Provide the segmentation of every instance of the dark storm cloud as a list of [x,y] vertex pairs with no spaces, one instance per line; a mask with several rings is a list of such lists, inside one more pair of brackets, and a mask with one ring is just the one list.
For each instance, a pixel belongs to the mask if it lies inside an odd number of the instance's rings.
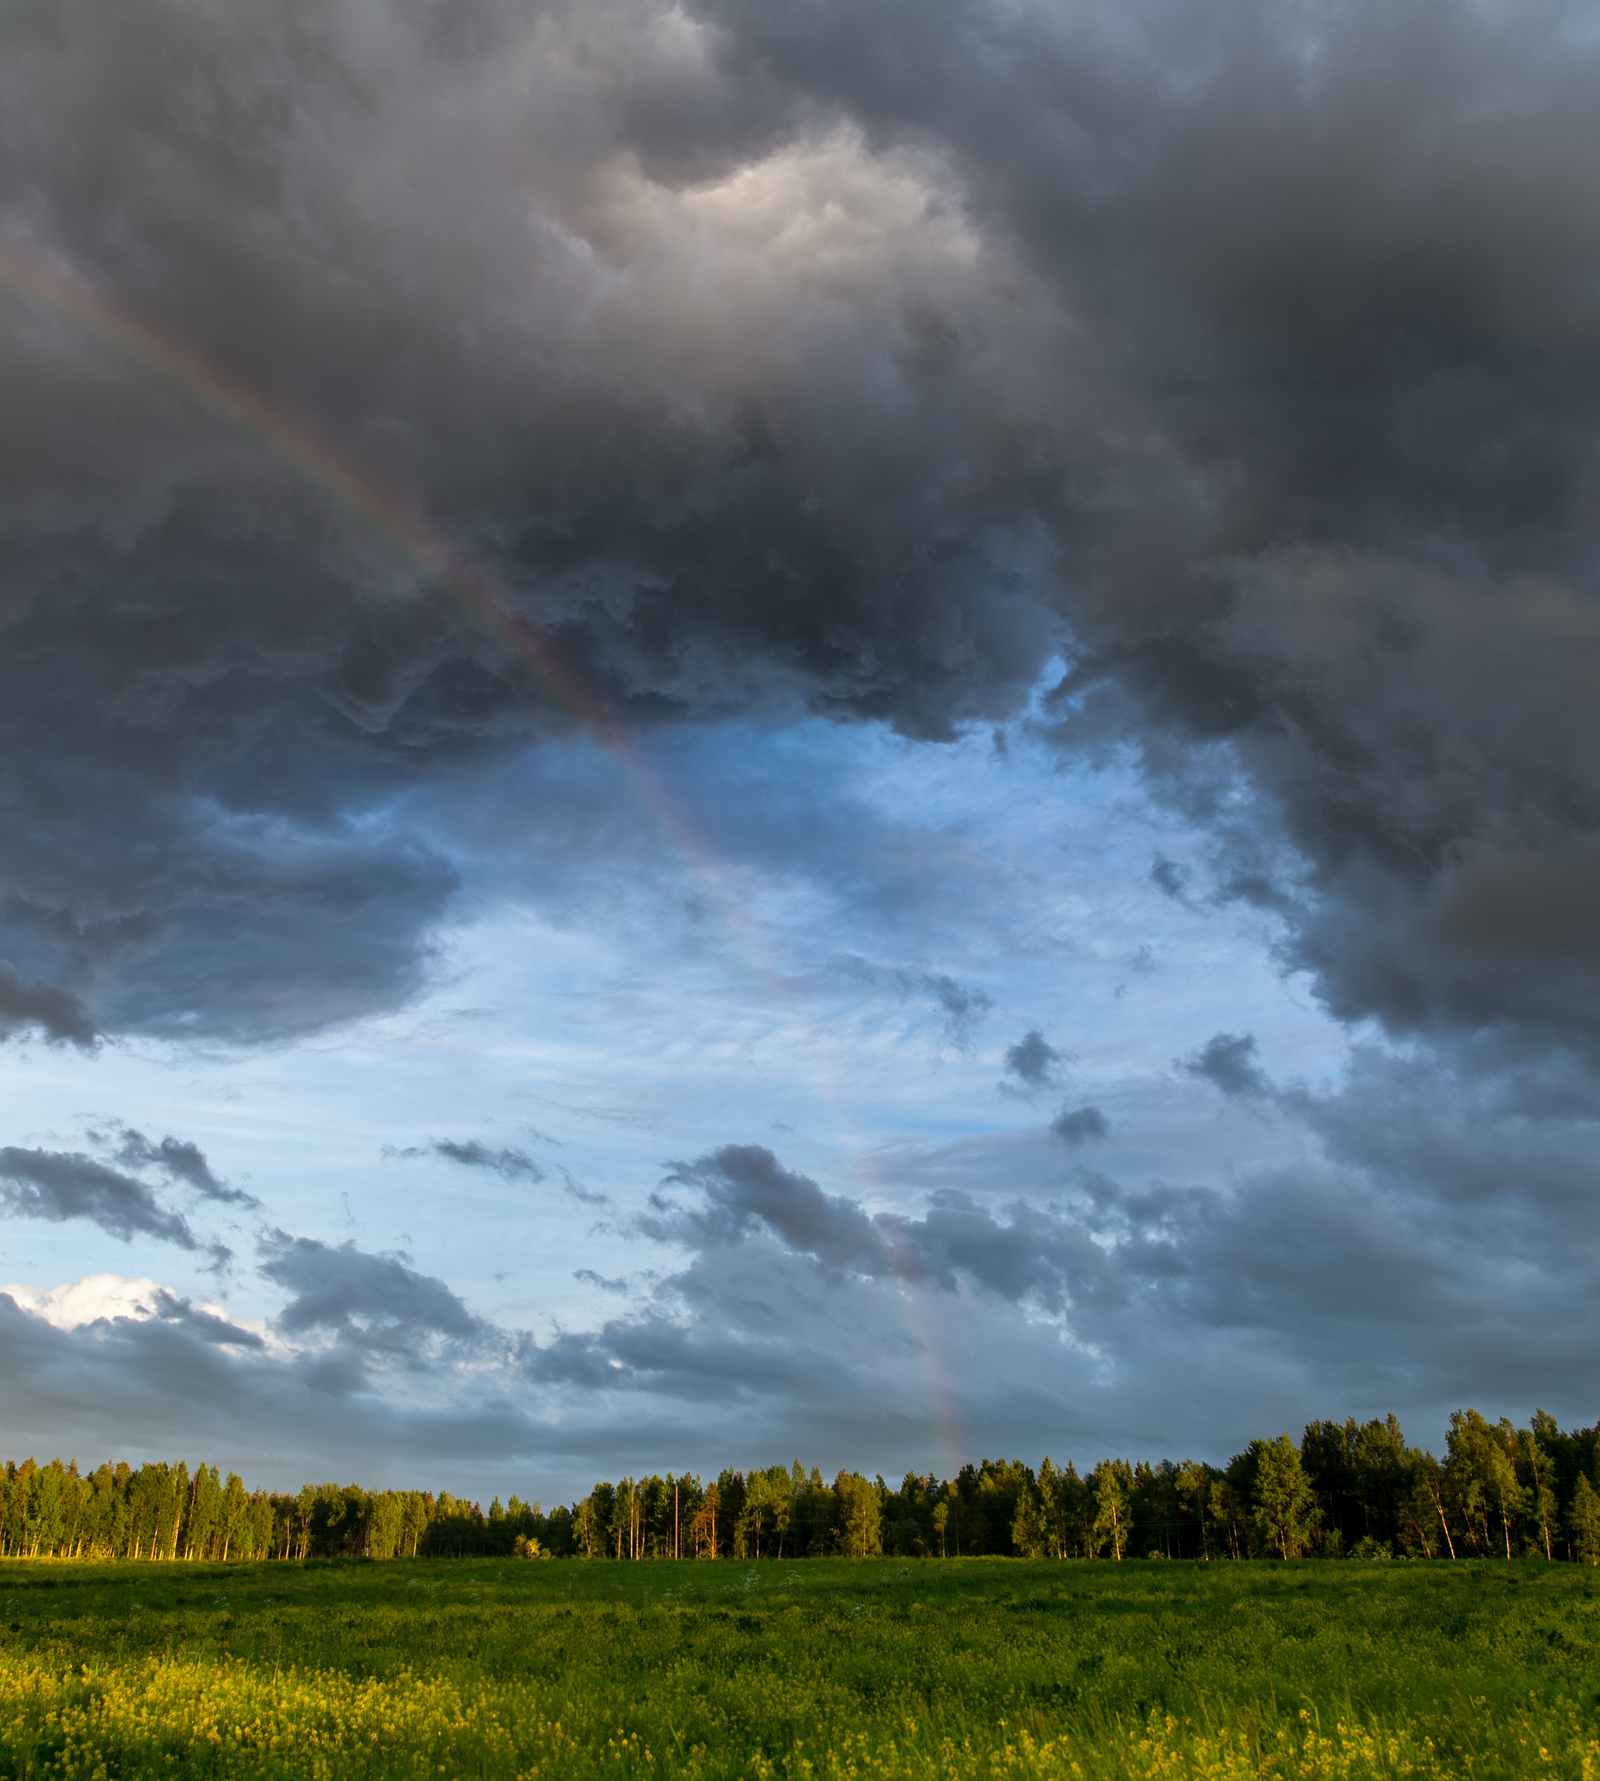
[[791,140],[719,74],[707,37],[667,10],[473,8],[472,23],[385,6],[356,28],[347,8],[303,17],[273,4],[249,15],[10,11],[0,31],[0,212],[12,271],[0,365],[7,384],[3,693],[7,859],[0,885],[0,955],[92,1002],[107,1028],[270,1038],[391,1005],[417,989],[454,881],[447,863],[381,813],[416,780],[569,725],[554,699],[397,550],[256,440],[230,433],[179,379],[146,376],[19,290],[60,273],[249,382],[473,553],[619,718],[648,722],[802,703],[930,734],[1021,699],[1053,628],[1023,584],[1038,546],[1022,509],[988,477],[971,435],[1006,428],[985,395],[943,375],[956,339],[939,308],[942,285],[1001,311],[958,216],[936,214],[937,155],[874,163],[847,128]]
[[[761,8],[739,0],[706,0],[695,12],[720,23],[725,64],[777,106],[808,101],[862,117],[884,142],[927,131],[947,146],[974,209],[1070,315],[1098,364],[1083,428],[1053,430],[1062,473],[1039,497],[1065,568],[1058,597],[1079,649],[1057,704],[1062,745],[1092,749],[1131,735],[1158,783],[1219,836],[1218,872],[1236,894],[1289,917],[1294,961],[1310,967],[1336,1012],[1433,1032],[1505,1020],[1595,1035],[1594,845],[1600,798],[1592,689],[1597,658],[1593,426],[1600,385],[1591,275],[1599,250],[1595,39],[1586,9],[1224,5],[1123,11],[946,4],[912,22],[903,6]],[[1233,766],[1261,796],[1252,812],[1224,793]]]
[[1218,1032],[1197,1054],[1185,1061],[1183,1067],[1189,1074],[1208,1081],[1230,1098],[1263,1096],[1269,1091],[1269,1085],[1257,1062],[1258,1047],[1252,1034],[1238,1035]]
[[0,1149],[0,1204],[9,1216],[43,1219],[54,1222],[85,1218],[124,1242],[142,1234],[193,1252],[201,1247],[182,1216],[162,1206],[149,1186],[86,1155],[7,1146]]
[[[0,29],[0,225],[27,265],[69,272],[254,384],[472,553],[625,723],[807,708],[931,737],[1012,715],[1051,649],[1072,640],[1052,733],[1091,752],[1131,737],[1155,783],[1215,835],[1218,886],[1286,920],[1289,951],[1340,1014],[1430,1033],[1507,1021],[1600,1038],[1600,801],[1592,422],[1600,391],[1591,273],[1600,251],[1595,43],[1579,9],[1218,4],[1120,9],[873,4],[450,6],[202,11],[69,4],[10,8]],[[26,1017],[80,1044],[94,1028],[273,1036],[392,1005],[419,987],[455,882],[449,865],[387,810],[416,781],[566,726],[568,718],[399,553],[272,455],[16,293],[0,343],[3,585],[0,949],[17,978],[81,998]],[[945,1003],[953,1041],[967,1044],[974,1010]]]
[[81,998],[41,980],[24,981],[12,965],[0,960],[0,1040],[34,1028],[52,1043],[71,1043],[86,1051],[92,1049],[98,1036],[92,1017]]
[[1063,1055],[1049,1044],[1038,1030],[1032,1030],[1005,1052],[1005,1070],[1029,1088],[1042,1088],[1052,1082]]

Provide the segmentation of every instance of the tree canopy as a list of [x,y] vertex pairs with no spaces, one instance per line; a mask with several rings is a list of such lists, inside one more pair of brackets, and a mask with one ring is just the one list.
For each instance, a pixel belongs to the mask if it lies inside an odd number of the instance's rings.
[[0,1555],[189,1560],[491,1555],[607,1559],[1014,1555],[1058,1559],[1321,1557],[1405,1558],[1522,1557],[1600,1564],[1600,1427],[1565,1431],[1540,1410],[1525,1429],[1465,1408],[1452,1414],[1443,1459],[1407,1443],[1396,1418],[1312,1422],[1297,1445],[1287,1433],[1253,1441],[1222,1468],[1198,1461],[1102,1459],[1091,1467],[983,1459],[946,1480],[908,1472],[897,1487],[855,1471],[839,1471],[831,1481],[799,1463],[723,1472],[713,1479],[672,1472],[598,1482],[588,1496],[546,1512],[538,1501],[481,1504],[445,1492],[367,1490],[356,1484],[306,1484],[294,1496],[247,1489],[239,1476],[206,1463],[106,1464],[85,1476],[74,1462],[10,1462],[0,1476]]

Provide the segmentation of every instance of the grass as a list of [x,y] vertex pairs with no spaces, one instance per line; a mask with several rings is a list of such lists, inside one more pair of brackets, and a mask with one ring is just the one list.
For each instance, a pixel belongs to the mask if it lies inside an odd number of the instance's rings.
[[1600,1572],[1574,1566],[949,1562],[555,1563],[483,1561],[182,1566],[7,1562],[0,1566],[0,1773],[5,1776],[341,1778],[748,1776],[757,1781],[864,1781],[951,1774],[1103,1781],[1124,1777],[1558,1776],[1600,1781]]

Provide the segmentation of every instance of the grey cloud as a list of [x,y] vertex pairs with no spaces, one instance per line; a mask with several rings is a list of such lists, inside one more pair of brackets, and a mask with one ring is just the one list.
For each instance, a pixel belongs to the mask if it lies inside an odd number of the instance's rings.
[[272,1229],[259,1239],[258,1272],[294,1295],[276,1318],[281,1330],[296,1335],[327,1331],[363,1350],[411,1355],[433,1338],[470,1344],[483,1340],[490,1331],[441,1280],[415,1271],[397,1258],[361,1251],[350,1240],[338,1246]]
[[788,1249],[812,1257],[829,1271],[925,1282],[953,1291],[959,1273],[1013,1302],[1028,1296],[1056,1311],[1066,1303],[1071,1277],[1096,1265],[1093,1245],[1076,1225],[1018,1202],[1003,1221],[965,1194],[949,1190],[933,1194],[927,1215],[919,1220],[892,1213],[869,1215],[855,1199],[826,1193],[810,1178],[785,1169],[764,1146],[729,1146],[673,1171],[667,1181],[699,1192],[703,1204],[687,1208],[659,1193],[651,1197],[651,1211],[634,1221],[634,1229],[653,1240],[707,1252],[735,1247],[757,1233],[775,1237]]
[[[201,1247],[183,1216],[162,1206],[148,1185],[82,1154],[6,1146],[0,1149],[0,1197],[7,1215],[59,1222],[78,1218],[87,1219],[124,1242],[142,1234],[193,1252]],[[215,1248],[219,1260],[227,1253]]]
[[1600,1133],[1600,1099],[1593,1090],[1590,1059],[1554,1047],[1530,1061],[1500,1038],[1439,1053],[1397,1058],[1372,1045],[1356,1048],[1341,1083],[1321,1093],[1300,1087],[1279,1096],[1280,1104],[1316,1133],[1332,1158],[1401,1200],[1424,1194],[1443,1220],[1475,1220],[1486,1242],[1547,1272],[1563,1272],[1573,1251],[1587,1250],[1594,1218],[1587,1160]]
[[[841,1306],[845,1319],[804,1326],[790,1258],[788,1273],[766,1271],[728,1279],[721,1302],[733,1315],[686,1322],[661,1310],[516,1349],[506,1362],[476,1361],[432,1383],[423,1373],[402,1396],[387,1376],[376,1387],[357,1356],[263,1348],[236,1326],[206,1328],[162,1299],[156,1317],[110,1320],[64,1332],[0,1299],[0,1410],[21,1448],[155,1459],[174,1451],[226,1453],[246,1477],[283,1490],[330,1471],[403,1487],[421,1480],[472,1494],[576,1496],[599,1474],[634,1469],[672,1453],[676,1466],[711,1472],[768,1451],[798,1450],[830,1470],[872,1452],[891,1460],[927,1451],[926,1364],[902,1316],[878,1296]],[[980,1307],[967,1316],[967,1340],[993,1354],[993,1336]],[[763,1326],[742,1322],[738,1310],[764,1296],[771,1314]],[[1018,1386],[1026,1411],[1038,1409],[1038,1390]],[[555,1414],[553,1394],[579,1383]]]
[[[802,705],[933,735],[1018,706],[1057,629],[1025,587],[1038,544],[1026,515],[971,453],[974,428],[999,441],[1008,425],[982,394],[949,382],[944,296],[1011,316],[951,211],[938,223],[939,156],[906,151],[879,161],[850,127],[792,138],[724,79],[706,35],[647,5],[524,14],[487,4],[467,34],[439,33],[400,6],[302,21],[289,78],[277,4],[224,23],[74,8],[58,29],[13,11],[0,41],[0,205],[14,253],[96,292],[262,392],[286,429],[307,428],[478,562],[517,623],[527,619],[611,718],[642,724]],[[0,889],[0,936],[20,970],[62,981],[108,1029],[269,1039],[392,1006],[418,989],[455,882],[448,864],[386,813],[405,790],[571,728],[548,680],[493,640],[406,550],[285,465],[315,452],[265,450],[14,290],[3,365],[17,420],[6,440],[4,758],[29,764],[0,781],[9,844]],[[806,237],[747,238],[739,180],[754,152]],[[705,307],[702,264],[726,269],[726,314]]]
[[926,997],[940,1012],[945,1040],[959,1051],[970,1052],[973,1046],[973,1030],[977,1023],[994,1005],[991,996],[980,987],[962,984],[945,973],[900,971],[897,975],[904,992]]
[[71,1043],[85,1050],[92,1050],[99,1036],[91,1013],[80,997],[41,980],[25,981],[8,961],[0,960],[0,1039],[34,1027],[53,1043]]
[[519,1180],[538,1182],[544,1180],[544,1172],[535,1161],[522,1150],[511,1147],[492,1148],[479,1141],[434,1140],[421,1149],[409,1149],[398,1154],[409,1156],[435,1154],[466,1167],[487,1170],[498,1174],[508,1181]]
[[573,1271],[573,1278],[582,1281],[608,1293],[624,1295],[630,1291],[629,1281],[624,1277],[612,1278],[603,1277],[593,1269],[581,1268]]
[[[359,1476],[399,1454],[410,1468],[469,1466],[466,1484],[518,1466],[552,1488],[585,1488],[594,1465],[741,1463],[778,1444],[830,1464],[947,1465],[971,1451],[1197,1453],[1217,1460],[1263,1427],[1319,1413],[1400,1411],[1413,1437],[1438,1442],[1447,1410],[1463,1400],[1525,1414],[1530,1379],[1565,1421],[1579,1420],[1590,1391],[1597,1318],[1592,1259],[1600,1234],[1592,1198],[1573,1197],[1574,1159],[1592,1153],[1595,1119],[1581,1062],[1463,1059],[1453,1094],[1438,1095],[1436,1071],[1374,1052],[1358,1054],[1348,1083],[1320,1098],[1299,1090],[1301,1115],[1326,1141],[1328,1157],[1234,1174],[1226,1187],[1141,1182],[1076,1170],[1052,1204],[945,1189],[914,1210],[876,1216],[749,1146],[717,1152],[675,1173],[676,1206],[655,1207],[639,1234],[685,1251],[677,1271],[639,1277],[636,1304],[614,1319],[541,1342],[477,1322],[448,1288],[395,1260],[272,1233],[262,1249],[267,1275],[294,1295],[269,1352],[236,1326],[163,1295],[148,1321],[122,1319],[63,1334],[0,1303],[0,1405],[14,1429],[89,1430],[95,1451],[167,1450],[192,1429],[232,1444],[278,1482],[292,1455],[348,1453]],[[387,1358],[410,1368],[404,1402],[372,1370]],[[1005,1152],[968,1158],[974,1179],[993,1177]],[[1474,1085],[1498,1083],[1486,1107]],[[953,1455],[936,1431],[955,1426]]]
[[55,1452],[156,1459],[180,1451],[224,1454],[247,1477],[287,1490],[330,1469],[366,1479],[386,1475],[400,1486],[421,1475],[450,1480],[456,1489],[476,1488],[479,1467],[497,1468],[522,1481],[550,1448],[554,1430],[504,1398],[504,1379],[487,1378],[469,1400],[440,1404],[399,1402],[388,1383],[372,1392],[359,1372],[341,1374],[320,1355],[299,1356],[269,1349],[254,1333],[192,1306],[178,1295],[162,1292],[147,1318],[119,1318],[61,1331],[0,1295],[0,1409],[22,1445]]
[[1238,1035],[1218,1032],[1197,1054],[1185,1061],[1183,1068],[1190,1074],[1208,1081],[1230,1098],[1265,1096],[1270,1085],[1256,1062],[1258,1049],[1253,1034]]
[[570,1171],[563,1168],[559,1171],[562,1177],[563,1192],[580,1204],[594,1208],[609,1206],[613,1203],[612,1196],[601,1191],[589,1187],[572,1175]]
[[1102,1139],[1110,1135],[1110,1123],[1096,1106],[1086,1105],[1076,1109],[1063,1109],[1051,1123],[1050,1130],[1053,1137],[1070,1146],[1076,1146],[1090,1140]]
[[[703,1158],[692,1180],[709,1188],[704,1216],[645,1232],[687,1248],[686,1267],[654,1286],[656,1304],[562,1349],[620,1390],[679,1389],[693,1399],[717,1348],[740,1390],[757,1392],[770,1348],[786,1330],[891,1328],[888,1306],[909,1294],[960,1295],[963,1321],[1032,1308],[1058,1317],[1078,1360],[1059,1350],[1063,1392],[1081,1404],[1104,1383],[1169,1444],[1185,1424],[1184,1390],[1194,1388],[1214,1407],[1215,1381],[1237,1372],[1252,1379],[1247,1403],[1282,1402],[1291,1419],[1313,1400],[1375,1411],[1388,1404],[1439,1423],[1454,1401],[1521,1402],[1535,1379],[1575,1417],[1582,1409],[1595,1330],[1590,1203],[1572,1201],[1573,1158],[1592,1141],[1595,1111],[1574,1109],[1518,1160],[1504,1113],[1537,1090],[1529,1081],[1505,1082],[1500,1109],[1479,1108],[1467,1077],[1454,1097],[1423,1112],[1431,1077],[1421,1064],[1388,1086],[1389,1117],[1371,1121],[1376,1057],[1361,1062],[1367,1077],[1303,1109],[1330,1139],[1331,1158],[1244,1172],[1225,1188],[1152,1182],[1136,1187],[1080,1170],[1063,1204],[1042,1206],[1014,1198],[998,1209],[956,1189],[930,1195],[923,1213],[867,1216],[860,1207],[764,1161],[757,1172]],[[1498,1126],[1475,1173],[1456,1166]],[[805,1393],[774,1374],[771,1391],[804,1402]],[[1003,1340],[1015,1355],[1027,1340],[1015,1320]],[[978,1394],[981,1371],[961,1370],[961,1392]],[[1548,1212],[1564,1204],[1573,1214],[1558,1228]],[[869,1221],[890,1255],[864,1229]]]
[[[526,1350],[521,1365],[536,1380],[605,1393],[611,1399],[662,1393],[703,1416],[731,1398],[748,1413],[777,1397],[794,1407],[816,1402],[820,1390],[856,1390],[864,1383],[862,1360],[845,1361],[835,1344],[798,1337],[794,1327],[750,1316],[749,1288],[756,1283],[746,1277],[712,1303],[697,1303],[699,1315],[686,1322],[652,1307],[639,1314],[609,1321],[595,1332],[563,1334],[547,1345]],[[667,1294],[693,1293],[694,1283],[687,1276],[673,1282]],[[760,1282],[786,1298],[785,1283],[767,1276]],[[826,1369],[836,1374],[831,1386],[822,1386]],[[725,1307],[734,1314],[719,1321],[716,1311]]]
[[1181,901],[1186,897],[1192,877],[1192,869],[1165,857],[1158,857],[1152,864],[1150,878],[1165,894]]
[[671,1185],[693,1189],[702,1196],[702,1206],[685,1208],[658,1191],[650,1197],[651,1210],[634,1221],[637,1229],[656,1241],[714,1248],[737,1243],[763,1225],[792,1248],[804,1250],[829,1267],[863,1267],[880,1272],[889,1264],[889,1253],[879,1229],[857,1203],[841,1196],[826,1195],[810,1178],[784,1169],[770,1150],[756,1145],[729,1145],[691,1164],[678,1164],[666,1179]]
[[[470,30],[425,7],[331,5],[290,25],[276,3],[216,16],[74,0],[0,21],[0,211],[9,235],[239,373],[469,554],[623,726],[816,712],[933,738],[1011,718],[1054,649],[1071,659],[1038,730],[1091,761],[1131,746],[1160,797],[1212,839],[1203,879],[1271,932],[1337,1015],[1426,1041],[1418,1071],[1362,1060],[1343,1094],[1294,1103],[1331,1161],[1250,1178],[1236,1199],[1074,1182],[1118,1253],[1062,1256],[1029,1292],[1057,1294],[1119,1365],[1280,1392],[1292,1372],[1356,1395],[1398,1381],[1422,1403],[1477,1365],[1498,1381],[1537,1364],[1576,1394],[1593,1295],[1553,1235],[1584,1229],[1584,1094],[1600,1039],[1593,421],[1600,381],[1590,290],[1600,235],[1596,46],[1577,9],[1141,3],[1102,11],[961,1],[516,8],[472,1]],[[457,879],[413,813],[573,721],[433,580],[319,492],[51,316],[7,298],[0,433],[0,947],[5,1028],[267,1039],[394,1005],[421,988]],[[742,1349],[674,1316],[758,1317],[757,1250],[787,1258],[793,1307],[879,1304],[887,1253],[942,1292],[1030,1278],[1017,1215],[943,1209],[970,1269],[920,1216],[900,1230],[761,1159],[688,1170],[656,1229],[701,1245],[650,1331],[663,1371],[771,1364],[781,1337]],[[1265,1082],[1242,1037],[1221,1034],[1191,1063],[1223,1092],[1251,1102]],[[904,978],[968,1044],[982,993],[916,971]],[[1359,1339],[1410,1281],[1407,1347]],[[1529,1272],[1512,1281],[1475,1250],[1488,1220]]]
[[[12,8],[0,30],[0,212],[19,251],[71,273],[251,383],[457,543],[624,725],[810,710],[934,738],[1012,718],[1054,648],[1071,650],[1051,733],[1090,754],[1132,740],[1161,791],[1212,829],[1217,880],[1286,923],[1285,951],[1340,1014],[1432,1034],[1508,1021],[1593,1038],[1597,812],[1591,424],[1600,378],[1585,284],[1597,249],[1595,48],[1577,9],[1323,8],[1233,0],[1194,11],[1151,0],[1113,14],[968,0],[859,6],[474,5],[470,31],[413,8],[332,6],[290,28],[276,3],[217,20],[74,2],[50,15]],[[268,1038],[395,1005],[423,984],[455,883],[449,864],[391,815],[403,791],[569,728],[561,704],[390,541],[51,314],[7,298],[4,536],[0,940],[21,984],[61,985],[56,1026]],[[961,1046],[983,1005],[929,980]]]
[[208,1346],[242,1351],[263,1350],[265,1345],[261,1336],[254,1331],[233,1322],[226,1316],[193,1304],[191,1300],[165,1289],[158,1289],[152,1296],[151,1312],[167,1328],[181,1329]]
[[[0,944],[35,969],[75,983],[108,1031],[136,1031],[173,1038],[281,1038],[394,1005],[425,981],[432,937],[457,881],[452,867],[415,838],[330,833],[327,822],[290,812],[268,824],[222,819],[198,786],[182,799],[156,800],[141,780],[137,749],[113,764],[53,761],[37,809],[12,802],[19,838],[0,898]],[[23,734],[18,714],[13,740],[21,748],[49,735],[54,718]],[[93,832],[86,846],[74,821]]]
[[1106,1272],[1092,1240],[1076,1221],[1018,1202],[1008,1206],[1004,1220],[965,1195],[947,1190],[936,1195],[922,1220],[882,1214],[878,1221],[893,1240],[898,1271],[908,1278],[924,1278],[951,1291],[962,1274],[1009,1302],[1029,1301],[1059,1313],[1077,1298],[1104,1290]]
[[1229,4],[1186,10],[1150,3],[1116,15],[955,2],[917,20],[890,3],[849,20],[825,4],[769,12],[740,0],[707,0],[695,10],[724,27],[727,65],[779,103],[840,104],[882,133],[929,131],[954,155],[972,205],[1067,307],[1104,371],[1090,406],[1126,429],[1055,433],[1066,474],[1040,499],[1070,572],[1059,602],[1078,644],[1057,708],[1062,746],[1093,751],[1131,737],[1158,786],[1217,834],[1219,880],[1289,923],[1288,961],[1308,967],[1339,1015],[1376,1014],[1396,1030],[1435,1033],[1505,1021],[1587,1035],[1595,1033],[1591,873],[1600,791],[1589,687],[1595,638],[1590,432],[1600,378],[1584,283],[1596,253],[1594,41],[1585,8],[1556,4],[1529,21],[1507,10]]
[[1058,1065],[1063,1061],[1063,1054],[1050,1045],[1039,1031],[1033,1029],[1005,1052],[1005,1070],[1030,1088],[1043,1088],[1053,1079]]
[[156,1144],[134,1128],[122,1128],[116,1154],[119,1161],[131,1167],[154,1166],[163,1169],[171,1180],[183,1182],[205,1198],[219,1203],[258,1206],[256,1197],[219,1179],[211,1168],[203,1152],[193,1142],[166,1135]]

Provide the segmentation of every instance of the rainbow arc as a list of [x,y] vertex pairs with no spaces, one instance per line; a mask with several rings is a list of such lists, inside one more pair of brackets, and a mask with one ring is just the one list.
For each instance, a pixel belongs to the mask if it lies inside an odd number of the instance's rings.
[[[112,355],[166,385],[243,437],[388,543],[426,579],[443,589],[478,628],[501,646],[613,764],[642,812],[700,883],[725,928],[773,1004],[791,1024],[808,1031],[811,1025],[769,954],[765,941],[712,851],[580,675],[540,630],[500,598],[485,575],[374,477],[246,380],[170,330],[6,238],[0,236],[0,288],[94,342]],[[937,1336],[919,1311],[925,1296],[912,1291],[895,1242],[885,1237],[885,1253],[903,1289],[900,1295],[908,1317],[925,1327],[913,1331],[914,1344],[927,1359],[929,1399],[949,1465],[958,1465],[963,1443],[935,1360]],[[838,1119],[841,1135],[855,1127],[839,1084],[819,1079],[817,1086]],[[853,1177],[870,1194],[881,1193],[881,1185],[858,1165]],[[810,1043],[803,1051],[816,1061],[824,1048]]]

